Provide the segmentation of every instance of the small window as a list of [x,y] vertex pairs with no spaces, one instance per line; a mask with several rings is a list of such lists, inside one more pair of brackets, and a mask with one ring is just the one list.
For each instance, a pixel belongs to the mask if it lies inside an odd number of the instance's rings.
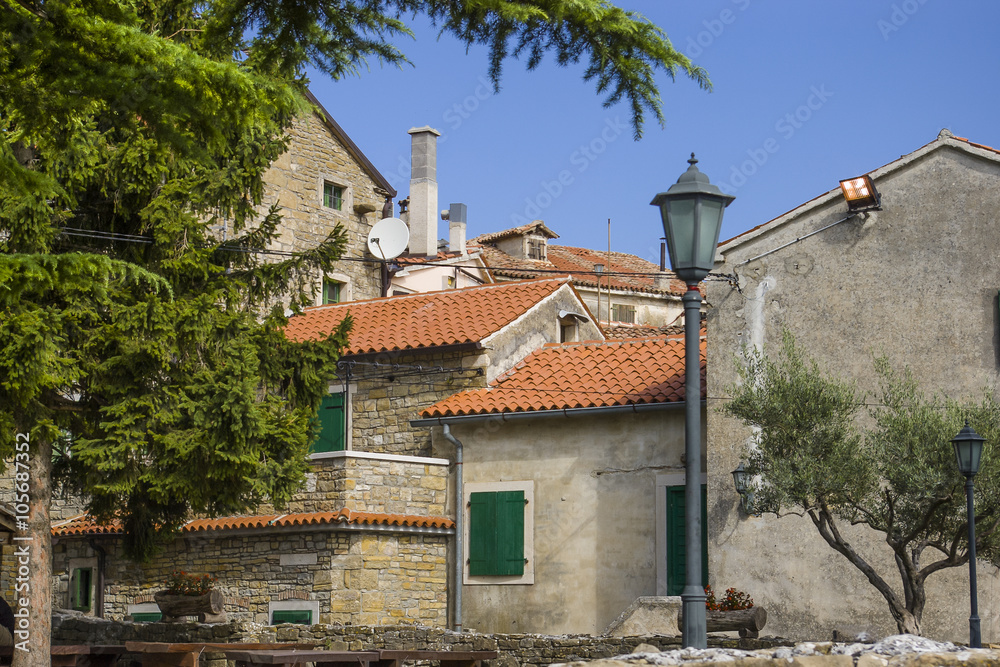
[[528,239],[528,258],[533,259],[544,260],[546,257],[546,244],[544,240],[536,239]]
[[344,188],[324,180],[323,191],[323,203],[324,207],[331,208],[342,211],[343,203]]
[[272,610],[271,617],[271,625],[275,625],[284,623],[312,625],[312,610],[305,609],[297,610],[277,610]]
[[612,321],[617,322],[633,324],[635,323],[635,315],[636,313],[635,306],[620,304],[613,304],[611,308]]
[[324,278],[323,284],[322,305],[341,303],[343,291],[343,283],[328,278]]
[[469,502],[470,518],[469,576],[520,576],[524,574],[525,559],[524,532],[525,494],[523,490],[482,492],[471,493]]
[[162,617],[162,612],[136,612],[131,614],[132,621],[135,623],[146,623],[159,622]]
[[73,610],[87,612],[91,610],[91,602],[92,582],[93,568],[77,568],[72,571],[70,583],[70,605]]
[[332,393],[323,398],[318,412],[319,428],[318,436],[310,448],[310,453],[341,451],[345,449],[346,435],[346,417],[344,393]]

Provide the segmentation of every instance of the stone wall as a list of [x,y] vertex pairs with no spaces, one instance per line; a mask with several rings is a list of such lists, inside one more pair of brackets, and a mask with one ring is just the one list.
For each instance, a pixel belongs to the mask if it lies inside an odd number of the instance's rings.
[[[352,391],[352,438],[351,449],[363,451],[415,456],[431,456],[430,429],[413,429],[408,422],[418,417],[421,410],[462,390],[486,386],[485,370],[482,376],[477,369],[486,365],[489,361],[479,350],[465,352],[441,353],[424,355],[388,353],[374,357],[369,361],[387,365],[379,368],[363,365],[355,366],[348,381],[356,388]],[[392,363],[404,368],[397,372],[388,367]],[[426,370],[420,371],[412,368],[418,365]]]
[[447,503],[449,464],[448,460],[408,457],[367,458],[364,454],[348,452],[335,452],[314,460],[304,489],[297,493],[288,505],[287,512],[335,511],[344,507],[357,511],[424,516],[444,516]]
[[[457,633],[439,628],[412,626],[365,627],[361,626],[301,626],[297,625],[263,626],[242,622],[214,625],[153,623],[149,624],[118,623],[72,616],[55,618],[53,625],[53,643],[119,644],[128,641],[219,642],[291,642],[316,643],[333,650],[416,649],[439,650],[494,650],[499,652],[498,660],[486,661],[486,667],[533,667],[577,660],[592,660],[628,654],[642,643],[664,651],[680,648],[681,637],[652,636],[636,637],[596,637],[585,635],[550,636],[527,634],[504,634],[488,635],[471,632]],[[715,647],[736,647],[738,640],[711,636],[708,645]],[[754,646],[775,645],[783,641],[753,641]],[[205,667],[223,667],[225,661],[209,661]]]
[[[221,532],[217,535],[187,535],[169,544],[147,564],[134,564],[125,559],[118,539],[103,539],[99,546],[108,553],[105,580],[105,614],[108,619],[123,620],[130,604],[148,603],[173,570],[212,575],[226,599],[226,611],[231,619],[267,623],[269,603],[290,600],[318,601],[319,622],[375,625],[411,623],[443,627],[447,622],[447,535],[393,533],[369,529],[302,532]],[[68,607],[68,589],[72,566],[96,566],[96,553],[87,540],[62,538],[53,547],[53,590],[55,607]]]

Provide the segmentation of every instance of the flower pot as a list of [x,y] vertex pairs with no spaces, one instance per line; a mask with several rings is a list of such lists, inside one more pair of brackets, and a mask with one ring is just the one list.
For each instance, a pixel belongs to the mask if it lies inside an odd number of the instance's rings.
[[200,595],[183,595],[171,593],[165,590],[159,591],[154,594],[154,599],[162,614],[162,622],[181,622],[185,616],[197,616],[201,623],[223,623],[228,621],[224,609],[223,597],[220,591],[214,589]]

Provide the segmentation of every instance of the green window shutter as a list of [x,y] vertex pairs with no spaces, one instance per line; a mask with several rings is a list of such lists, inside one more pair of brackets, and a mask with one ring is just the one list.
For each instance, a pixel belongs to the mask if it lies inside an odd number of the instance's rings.
[[323,288],[322,303],[323,305],[340,303],[341,297],[341,290],[342,284],[336,281],[324,279],[323,284]]
[[319,428],[319,434],[310,449],[312,453],[339,451],[345,450],[345,410],[343,393],[328,394],[323,398],[318,412]]
[[[667,528],[666,532],[667,548],[667,595],[681,595],[686,582],[686,568],[685,499],[685,488],[681,486],[667,487]],[[703,484],[701,488],[702,512],[702,585],[706,586],[708,582],[707,513],[707,488]]]
[[524,527],[525,495],[523,490],[495,492],[478,492],[470,494],[469,562],[469,574],[473,576],[521,576],[524,572]]
[[276,610],[272,611],[271,624],[274,625],[285,623],[304,624],[308,625],[312,623],[312,611],[307,609],[305,610]]
[[328,182],[324,182],[323,199],[323,203],[324,207],[332,208],[336,210],[342,210],[343,194],[343,188],[332,183]]
[[91,592],[92,568],[78,568],[73,571],[71,578],[71,608],[77,611],[90,611],[91,607]]
[[159,622],[163,615],[159,612],[136,612],[131,614],[132,620],[136,623]]

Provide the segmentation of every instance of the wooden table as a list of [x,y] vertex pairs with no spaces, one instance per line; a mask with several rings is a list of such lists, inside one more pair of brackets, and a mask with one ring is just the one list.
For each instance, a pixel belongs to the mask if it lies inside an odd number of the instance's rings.
[[316,644],[304,643],[173,643],[150,642],[125,642],[125,652],[140,654],[143,667],[198,667],[200,654],[205,653],[223,653],[228,650],[241,651],[265,651],[298,649],[304,653],[313,648]]
[[228,660],[232,660],[236,663],[236,667],[251,667],[265,665],[285,665],[289,666],[307,663],[313,663],[318,667],[334,667],[342,665],[359,665],[366,667],[379,661],[379,652],[373,651],[296,650],[225,650],[223,652]]

